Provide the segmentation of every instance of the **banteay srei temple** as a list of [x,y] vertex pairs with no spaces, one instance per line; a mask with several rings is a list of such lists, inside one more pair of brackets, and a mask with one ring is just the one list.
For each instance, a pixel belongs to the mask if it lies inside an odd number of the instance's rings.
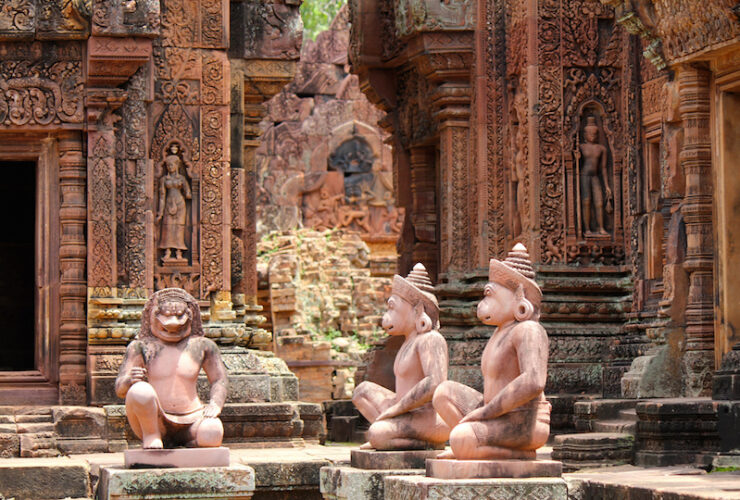
[[0,210],[6,214],[0,238],[0,500],[248,499],[263,500],[636,500],[740,500],[740,1],[722,0],[0,0]]

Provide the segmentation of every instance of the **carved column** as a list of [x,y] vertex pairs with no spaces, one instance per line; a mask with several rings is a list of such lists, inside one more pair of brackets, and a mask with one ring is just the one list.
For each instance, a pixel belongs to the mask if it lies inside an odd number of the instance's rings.
[[414,263],[419,262],[424,264],[433,280],[436,280],[438,270],[437,233],[437,204],[435,158],[434,151],[431,147],[417,146],[410,149],[411,198],[412,208],[410,218],[414,234],[414,241],[412,251],[412,259]]
[[85,310],[86,296],[86,266],[87,248],[85,234],[87,217],[86,190],[87,163],[84,155],[81,134],[77,132],[61,134],[58,142],[59,158],[59,179],[61,199],[60,214],[60,318],[59,340],[60,360],[60,404],[86,404],[85,388],[87,331]]
[[469,268],[471,238],[468,199],[471,187],[470,172],[470,130],[469,126],[470,108],[470,85],[461,83],[446,83],[441,85],[433,97],[434,104],[437,109],[436,116],[439,121],[440,149],[441,196],[440,205],[441,235],[440,242],[441,246],[440,267],[441,272],[464,271]]
[[713,287],[712,181],[711,170],[710,108],[710,72],[694,66],[682,66],[678,72],[680,109],[684,127],[684,143],[679,157],[686,179],[686,193],[681,211],[686,223],[687,249],[684,267],[689,274],[689,287],[686,314],[686,340],[684,362],[686,396],[709,395],[713,365],[714,328]]
[[92,288],[113,288],[116,284],[116,243],[115,230],[116,224],[115,211],[115,136],[113,111],[125,101],[125,95],[120,89],[89,89],[87,95],[88,129],[88,178],[90,182],[88,193],[88,286]]

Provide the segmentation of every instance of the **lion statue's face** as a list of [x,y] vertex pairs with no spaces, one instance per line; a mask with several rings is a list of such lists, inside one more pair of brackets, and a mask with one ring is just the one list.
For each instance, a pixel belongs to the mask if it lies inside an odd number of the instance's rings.
[[165,342],[175,343],[187,337],[191,334],[192,320],[192,314],[186,302],[174,300],[170,300],[162,303],[152,308],[150,320],[151,332],[154,336]]

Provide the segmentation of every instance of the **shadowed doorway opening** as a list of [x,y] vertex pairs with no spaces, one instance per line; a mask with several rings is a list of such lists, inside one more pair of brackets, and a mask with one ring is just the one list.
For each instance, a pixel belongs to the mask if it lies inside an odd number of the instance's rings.
[[0,234],[0,318],[2,318],[2,333],[0,333],[0,371],[14,371],[35,370],[35,362],[35,288],[36,284],[35,261],[36,246],[35,239],[37,195],[36,182],[36,162],[0,162],[0,168],[4,175],[4,182],[0,184],[0,212],[5,214],[4,227]]

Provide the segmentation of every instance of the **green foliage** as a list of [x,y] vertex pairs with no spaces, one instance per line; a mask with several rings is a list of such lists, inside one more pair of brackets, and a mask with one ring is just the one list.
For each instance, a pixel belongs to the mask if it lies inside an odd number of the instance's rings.
[[300,8],[300,11],[304,27],[303,38],[314,40],[319,33],[328,29],[332,21],[346,1],[344,0],[304,0]]
[[342,332],[338,330],[333,328],[329,328],[329,329],[323,332],[323,338],[330,341],[334,339],[342,336]]
[[735,472],[740,471],[740,467],[734,466],[722,466],[720,467],[716,467],[711,470],[711,473],[726,472]]

